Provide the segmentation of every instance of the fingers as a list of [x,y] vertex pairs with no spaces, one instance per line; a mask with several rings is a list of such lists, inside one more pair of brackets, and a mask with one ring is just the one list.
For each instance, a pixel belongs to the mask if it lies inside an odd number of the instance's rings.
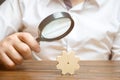
[[[3,43],[3,47],[5,47],[5,50],[3,51],[5,51],[10,55],[11,53],[11,55],[11,56],[15,56],[16,55],[12,55],[13,54],[19,54],[20,55],[25,59],[30,59],[32,56],[30,47],[25,43],[20,40],[17,36],[19,34],[14,34],[16,35],[11,36],[6,39],[6,40],[8,40]],[[16,57],[19,58],[21,57]],[[11,47],[10,48],[10,46],[11,46]],[[11,50],[11,48],[12,48],[12,49]],[[17,55],[17,56],[18,56],[19,55]]]
[[31,49],[36,52],[40,52],[40,48],[38,42],[32,37],[33,36],[28,33],[22,33],[17,36],[21,39],[19,40],[21,40],[27,44],[29,46],[30,46]]
[[27,33],[22,33],[22,32],[20,33],[16,33],[7,37],[1,41],[0,42],[0,61],[7,67],[12,68],[16,67],[14,66],[20,64],[23,62],[23,59],[30,59],[32,58],[32,54],[31,53],[33,49],[34,51],[39,52],[40,50],[40,48],[38,42],[32,37],[33,36]]
[[8,46],[7,50],[6,51],[7,56],[16,64],[21,64],[23,61],[23,57],[17,52],[13,46]]
[[4,64],[6,68],[11,69],[15,67],[15,63],[6,55],[6,53],[0,51],[0,61]]
[[24,59],[31,59],[32,58],[31,51],[30,47],[24,43],[22,42],[15,42],[17,43],[13,43],[15,44],[13,45],[16,50],[22,55]]

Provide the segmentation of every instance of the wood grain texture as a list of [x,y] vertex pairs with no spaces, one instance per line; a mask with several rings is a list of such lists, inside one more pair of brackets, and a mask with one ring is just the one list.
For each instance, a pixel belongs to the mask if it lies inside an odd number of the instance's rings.
[[2,67],[2,65],[0,65],[0,80],[120,80],[120,62],[118,61],[83,61],[79,62],[80,66],[80,68],[77,72],[76,71],[74,75],[61,75],[61,71],[57,69],[56,68],[57,62],[55,61],[23,61],[25,62],[21,65],[17,66],[18,67],[14,70],[7,70]]

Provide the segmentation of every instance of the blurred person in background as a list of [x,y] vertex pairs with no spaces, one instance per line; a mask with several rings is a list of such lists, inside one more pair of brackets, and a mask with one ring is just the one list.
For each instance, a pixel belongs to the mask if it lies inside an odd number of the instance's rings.
[[[56,60],[56,57],[60,55],[62,51],[67,50],[66,45],[69,45],[70,47],[80,59],[81,60],[120,60],[120,0],[6,0],[0,7],[0,62],[8,68],[13,68],[17,65],[22,63],[24,59],[32,59],[32,51],[36,52],[38,57],[42,60]],[[50,42],[41,41],[40,44],[36,41],[36,37],[38,36],[38,26],[43,19],[51,14],[55,13],[56,12],[66,12],[70,14],[73,19],[75,23],[73,30],[65,37],[59,40],[54,41]]]

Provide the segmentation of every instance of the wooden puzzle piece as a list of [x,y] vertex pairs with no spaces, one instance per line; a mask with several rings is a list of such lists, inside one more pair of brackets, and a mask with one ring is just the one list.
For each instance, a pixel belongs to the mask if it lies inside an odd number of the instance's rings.
[[62,52],[62,56],[58,56],[57,59],[58,63],[56,67],[58,68],[56,69],[61,69],[63,75],[64,74],[68,74],[66,73],[73,74],[74,74],[75,71],[79,69],[79,67],[80,67],[78,63],[79,59],[80,58],[75,57],[75,53],[71,51],[72,52],[68,52],[64,51]]

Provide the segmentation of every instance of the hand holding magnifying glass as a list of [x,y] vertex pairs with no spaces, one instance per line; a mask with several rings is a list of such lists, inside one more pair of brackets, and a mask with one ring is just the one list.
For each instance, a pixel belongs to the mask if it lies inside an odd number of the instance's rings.
[[[52,14],[45,18],[40,24],[38,28],[39,32],[38,33],[38,38],[36,39],[38,42],[41,41],[51,41],[58,40],[64,37],[68,34],[70,33],[74,26],[74,22],[70,15],[68,13],[64,12],[58,12],[53,14]],[[40,59],[34,54],[32,55],[38,60]]]

